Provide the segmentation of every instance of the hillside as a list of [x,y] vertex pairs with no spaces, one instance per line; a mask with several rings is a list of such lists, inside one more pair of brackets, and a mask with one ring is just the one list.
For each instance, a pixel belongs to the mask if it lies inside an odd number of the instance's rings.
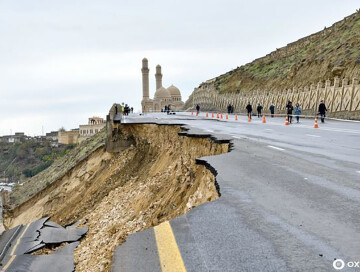
[[20,143],[0,143],[0,169],[1,177],[4,177],[4,173],[10,182],[17,182],[25,178],[29,178],[34,176],[48,167],[57,159],[63,156],[75,146],[69,145],[52,146],[50,142],[46,141],[40,141],[33,139]]
[[246,64],[216,78],[211,82],[219,93],[233,93],[246,92],[254,90],[279,90],[296,86],[301,87],[329,79],[333,81],[334,77],[347,78],[350,80],[355,77],[360,78],[360,13],[357,12],[334,24],[330,27],[292,43],[250,63]]
[[92,137],[85,140],[74,148],[65,153],[64,156],[59,157],[47,168],[33,177],[24,181],[22,186],[18,185],[14,187],[14,189],[6,206],[11,209],[17,206],[26,201],[40,191],[54,182],[58,179],[64,176],[69,171],[90,154],[99,148],[104,146],[105,136],[105,129]]

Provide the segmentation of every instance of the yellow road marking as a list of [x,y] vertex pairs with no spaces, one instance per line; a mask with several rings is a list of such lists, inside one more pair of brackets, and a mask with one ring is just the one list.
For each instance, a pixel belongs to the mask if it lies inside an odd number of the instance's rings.
[[0,271],[6,271],[13,261],[15,259],[16,255],[12,255],[8,262],[3,268],[4,269]]
[[11,255],[14,255],[16,249],[19,244],[21,239],[25,233],[28,228],[30,224],[28,224],[24,230],[19,238],[18,238],[16,243],[11,253]]
[[15,254],[14,256],[15,251],[19,244],[21,239],[25,233],[28,228],[30,224],[28,224],[24,230],[23,230],[14,247],[11,252],[11,257],[7,263],[3,268],[4,269],[0,271],[6,271],[12,263],[14,260],[16,256]]
[[157,246],[161,268],[163,272],[186,272],[186,269],[173,232],[169,222],[167,221],[155,227],[154,226],[154,230]]

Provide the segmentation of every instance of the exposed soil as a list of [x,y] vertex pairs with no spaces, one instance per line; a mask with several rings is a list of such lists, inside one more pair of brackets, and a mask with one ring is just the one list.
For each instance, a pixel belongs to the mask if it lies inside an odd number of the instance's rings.
[[76,271],[109,271],[114,247],[124,242],[127,236],[134,232],[145,229],[185,213],[192,208],[205,202],[215,200],[218,196],[215,184],[215,177],[205,166],[197,165],[195,159],[204,156],[221,154],[229,151],[229,145],[216,143],[210,139],[204,138],[193,138],[177,135],[181,130],[179,126],[137,125],[127,125],[122,128],[123,135],[134,137],[136,144],[120,153],[113,154],[107,153],[103,147],[99,148],[73,168],[65,175],[38,193],[11,213],[6,216],[5,221],[6,226],[10,227],[35,220],[46,215],[51,216],[51,220],[63,225],[76,221],[80,221],[80,226],[89,226],[89,231],[75,252]]

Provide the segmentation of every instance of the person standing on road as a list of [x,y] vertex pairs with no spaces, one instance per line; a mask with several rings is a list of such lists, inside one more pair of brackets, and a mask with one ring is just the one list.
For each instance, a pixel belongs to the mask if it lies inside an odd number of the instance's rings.
[[232,108],[231,104],[230,104],[227,106],[228,114],[231,114]]
[[124,111],[125,115],[128,116],[129,114],[129,108],[128,104],[125,104]]
[[291,125],[292,122],[292,116],[294,108],[292,105],[292,102],[290,101],[288,101],[288,104],[286,106],[287,110],[287,114],[288,120]]
[[299,119],[302,111],[300,106],[299,103],[297,103],[295,109],[295,115],[297,122],[298,123],[299,123]]
[[274,116],[275,106],[272,104],[271,105],[269,108],[271,115],[272,119]]
[[321,116],[321,122],[324,123],[325,121],[326,113],[327,109],[323,100],[322,99],[319,105],[319,110],[318,108],[319,113]]
[[260,103],[259,103],[257,107],[258,118],[262,117],[261,116],[261,113],[263,108]]
[[249,120],[250,118],[251,120],[252,110],[252,105],[250,103],[250,101],[246,107],[247,112]]
[[118,107],[116,103],[115,105],[115,115],[117,115],[118,111]]
[[197,103],[196,108],[197,114],[199,114],[200,108],[200,107]]

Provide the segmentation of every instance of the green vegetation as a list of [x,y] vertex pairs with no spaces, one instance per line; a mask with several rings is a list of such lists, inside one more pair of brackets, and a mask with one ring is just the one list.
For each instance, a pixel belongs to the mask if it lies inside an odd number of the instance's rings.
[[[98,133],[82,142],[74,147],[72,146],[66,146],[60,147],[60,150],[53,156],[48,152],[41,158],[50,158],[50,161],[54,158],[54,162],[47,168],[31,178],[24,181],[22,186],[18,186],[14,188],[9,198],[8,207],[12,208],[29,199],[35,194],[65,175],[81,161],[87,158],[92,153],[105,145],[106,132],[105,128]],[[29,169],[33,169],[41,164],[39,164],[33,168],[27,167]]]
[[319,33],[300,40],[274,52],[267,56],[237,68],[216,78],[214,85],[217,90],[221,93],[236,92],[246,92],[258,89],[262,90],[281,89],[296,86],[303,86],[307,85],[328,79],[333,80],[334,76],[345,77],[351,80],[354,77],[360,78],[360,13],[355,13],[335,25]]
[[38,141],[34,139],[21,143],[0,143],[0,176],[4,178],[4,174],[11,182],[16,182],[24,178],[28,178],[34,176],[48,167],[57,159],[68,153],[68,152],[75,147],[72,145],[53,147],[49,141]]

